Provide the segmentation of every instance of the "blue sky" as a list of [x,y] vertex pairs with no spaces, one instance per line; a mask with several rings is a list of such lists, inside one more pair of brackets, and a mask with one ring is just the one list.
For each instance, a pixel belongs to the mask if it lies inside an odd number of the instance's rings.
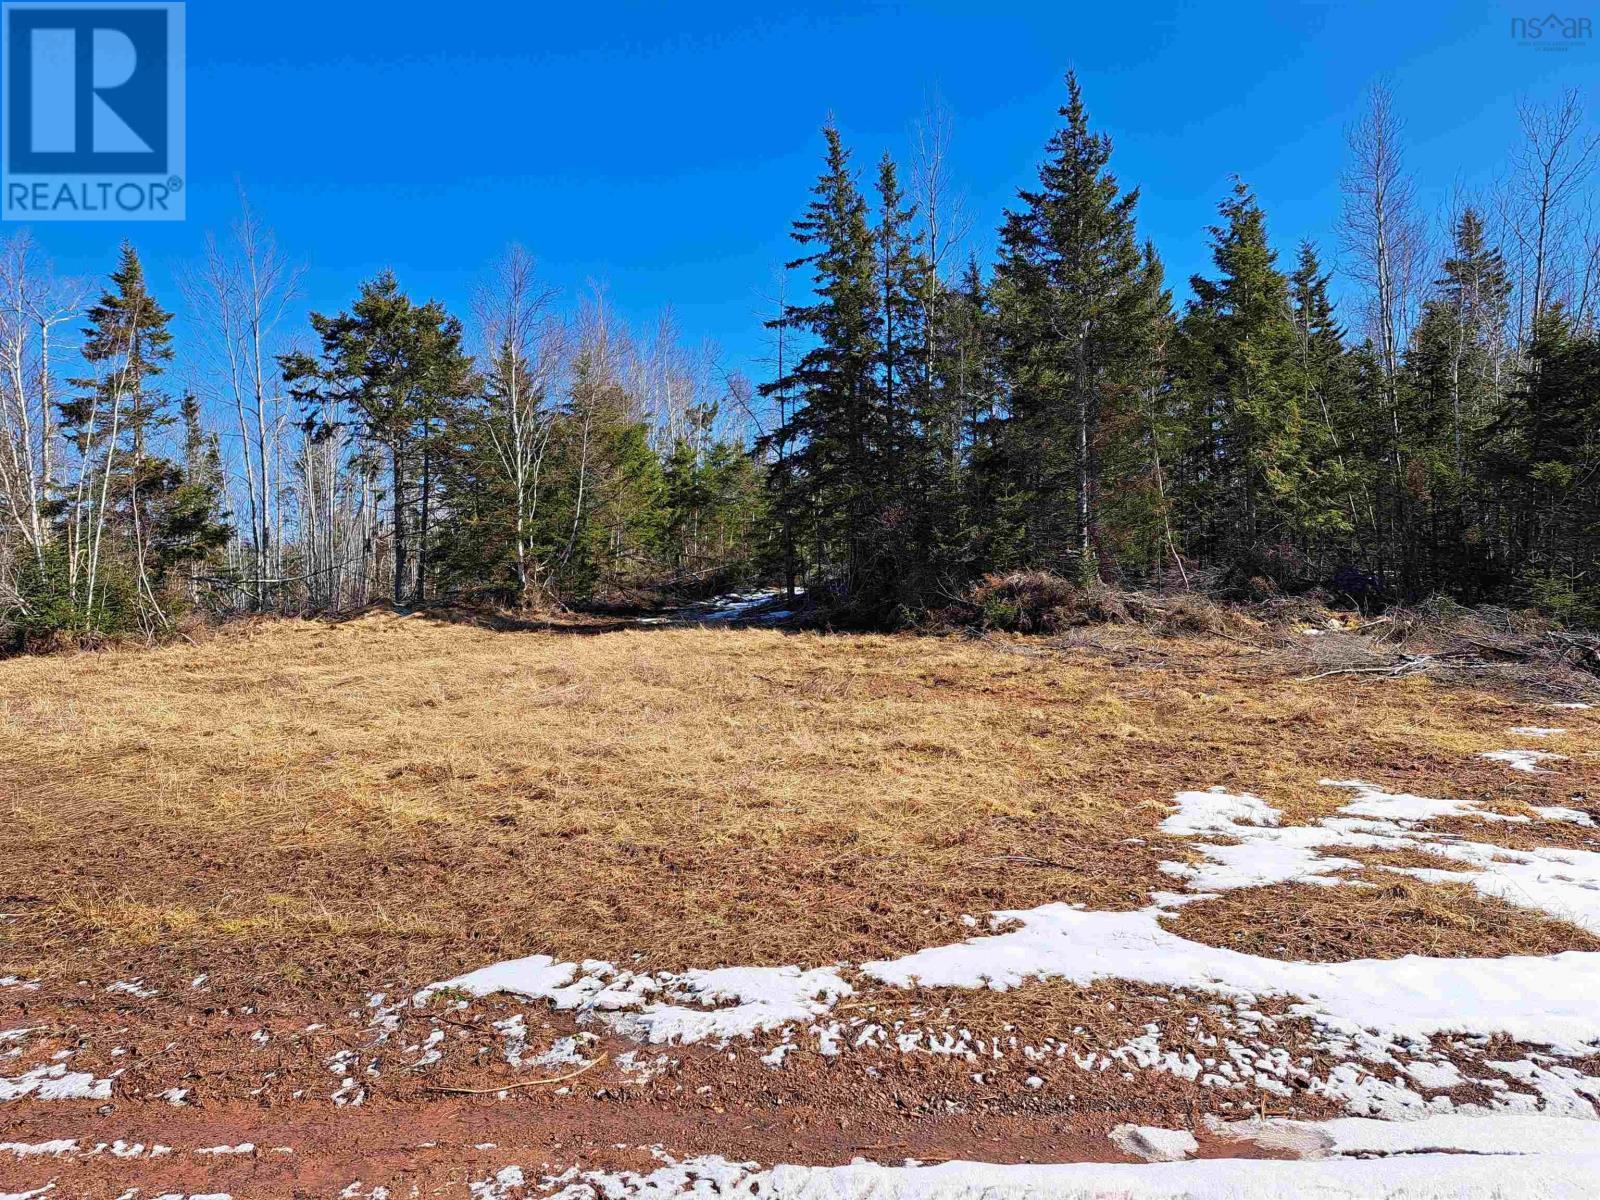
[[865,171],[885,149],[908,161],[911,127],[930,97],[940,96],[955,120],[952,166],[982,252],[1015,188],[1028,184],[1061,100],[1063,71],[1078,70],[1095,125],[1114,136],[1116,173],[1142,189],[1141,230],[1158,243],[1175,284],[1207,266],[1205,228],[1235,171],[1255,186],[1284,255],[1304,236],[1332,249],[1344,134],[1373,78],[1390,76],[1424,202],[1441,201],[1454,185],[1485,185],[1515,137],[1514,98],[1600,81],[1600,44],[1549,54],[1513,42],[1510,6],[1493,4],[874,4],[769,6],[746,4],[410,4],[395,0],[279,0],[267,5],[195,0],[188,5],[188,221],[38,225],[34,233],[62,272],[104,274],[124,236],[140,248],[159,294],[182,314],[174,273],[198,255],[205,230],[226,228],[241,184],[287,251],[307,265],[304,309],[345,306],[361,280],[388,265],[416,297],[437,297],[464,314],[472,285],[510,241],[523,243],[570,301],[598,282],[625,317],[642,325],[670,303],[686,340],[714,339],[728,364],[761,378],[765,342],[757,314],[819,165],[820,126],[831,111]]

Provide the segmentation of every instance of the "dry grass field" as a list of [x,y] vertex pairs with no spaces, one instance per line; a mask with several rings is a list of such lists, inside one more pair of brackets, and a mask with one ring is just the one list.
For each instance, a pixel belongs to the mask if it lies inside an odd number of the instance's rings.
[[[69,1045],[85,1070],[114,1078],[111,1106],[128,1129],[212,1121],[221,1140],[263,1114],[330,1113],[327,1055],[361,1047],[375,992],[398,996],[498,961],[542,953],[570,963],[602,958],[638,971],[870,962],[962,940],[987,913],[1060,903],[1131,914],[1176,884],[1160,864],[1199,862],[1195,844],[1161,828],[1178,792],[1214,787],[1268,797],[1290,826],[1327,818],[1351,799],[1320,781],[1356,779],[1393,791],[1482,802],[1501,845],[1600,850],[1592,824],[1527,819],[1533,804],[1595,814],[1600,781],[1600,718],[1509,690],[1359,674],[1313,679],[1295,654],[1236,638],[1161,637],[1133,628],[1060,639],[866,636],[576,621],[547,626],[374,612],[344,622],[278,621],[231,627],[197,642],[0,663],[0,976],[0,1026],[48,1030],[0,1073],[13,1076]],[[914,1061],[868,1073],[806,1050],[783,1073],[714,1052],[677,1054],[672,1095],[615,1077],[567,1117],[549,1091],[513,1092],[500,1108],[429,1089],[490,1090],[521,1074],[476,1046],[512,1008],[497,996],[461,997],[444,1064],[375,1077],[343,1133],[319,1125],[327,1171],[228,1161],[236,1195],[312,1195],[356,1176],[358,1121],[405,1125],[417,1141],[509,1140],[467,1126],[516,1111],[524,1140],[546,1154],[581,1125],[597,1146],[653,1103],[655,1131],[619,1141],[694,1141],[692,1111],[770,1113],[774,1096],[856,1121],[741,1126],[760,1150],[816,1162],[886,1143],[879,1156],[1086,1157],[1073,1140],[1120,1117],[1209,1106],[1183,1081],[1081,1083],[1047,1104],[1009,1066],[992,1078],[966,1062]],[[1385,872],[1449,861],[1395,850],[1356,851],[1339,876],[1371,888],[1270,884],[1194,901],[1163,920],[1189,942],[1311,962],[1596,951],[1600,940],[1571,922],[1464,887]],[[904,1022],[938,1017],[976,1036],[1130,1038],[1154,1004],[1212,1023],[1213,1006],[1172,989],[1039,982],[1006,991],[859,986],[850,1009]],[[31,1096],[0,1106],[0,1141],[99,1136],[92,1107]],[[1479,756],[1508,745],[1508,727],[1561,724],[1538,744],[1562,759],[1530,773]],[[444,1188],[467,1177],[418,1157],[383,1160],[392,1175]],[[535,1004],[516,1009],[551,1039],[579,1030],[569,1014]],[[119,1194],[125,1163],[80,1173],[82,1195]],[[1337,1108],[1309,1093],[1250,1106],[1322,1116]],[[428,1010],[405,1010],[396,1042],[428,1033]],[[35,1185],[58,1169],[34,1157],[21,1183]],[[881,1121],[935,1114],[914,1136]],[[593,1108],[631,1096],[632,1119]],[[629,1048],[601,1032],[612,1059]]]

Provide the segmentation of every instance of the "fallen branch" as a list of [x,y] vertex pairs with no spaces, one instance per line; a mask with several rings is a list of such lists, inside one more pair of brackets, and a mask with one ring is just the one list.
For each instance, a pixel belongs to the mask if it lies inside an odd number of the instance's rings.
[[1426,669],[1435,663],[1435,656],[1425,655],[1423,656],[1408,657],[1399,663],[1377,666],[1338,668],[1307,676],[1298,677],[1296,682],[1307,682],[1335,676],[1350,675],[1377,674],[1392,677],[1398,677]]
[[596,1058],[578,1069],[563,1075],[551,1078],[504,1085],[496,1087],[473,1089],[441,1087],[432,1087],[426,1090],[437,1093],[455,1095],[488,1095],[510,1091],[556,1084],[578,1077],[607,1060],[610,1055],[603,1053]]

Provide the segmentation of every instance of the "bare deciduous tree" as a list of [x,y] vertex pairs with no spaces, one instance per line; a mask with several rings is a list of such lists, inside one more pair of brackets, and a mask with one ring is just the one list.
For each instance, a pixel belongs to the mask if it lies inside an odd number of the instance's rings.
[[1518,117],[1522,140],[1513,157],[1512,176],[1501,188],[1502,216],[1518,252],[1518,340],[1524,344],[1533,336],[1543,312],[1554,298],[1572,302],[1582,291],[1587,276],[1584,247],[1572,245],[1579,228],[1572,201],[1580,194],[1600,158],[1600,131],[1587,131],[1578,92],[1571,88],[1551,103],[1541,104],[1525,98],[1518,101]]
[[1402,124],[1394,112],[1392,93],[1381,80],[1370,89],[1364,114],[1346,131],[1351,160],[1341,180],[1345,196],[1340,232],[1351,264],[1351,274],[1364,286],[1367,329],[1378,348],[1384,381],[1384,399],[1392,435],[1395,470],[1400,471],[1401,431],[1396,389],[1400,355],[1411,325],[1421,269],[1426,260],[1425,228],[1416,214],[1413,183],[1404,168],[1401,141]]
[[7,529],[15,532],[40,563],[51,529],[43,518],[44,506],[54,485],[56,465],[52,350],[55,327],[74,318],[88,289],[81,282],[54,279],[28,233],[22,232],[0,245],[0,505],[4,506]]
[[549,393],[565,359],[566,329],[551,309],[555,292],[536,284],[533,259],[519,246],[513,246],[496,269],[494,282],[480,290],[474,302],[486,385],[486,423],[501,473],[513,491],[515,529],[515,562],[520,600],[527,602],[539,584],[540,566],[533,559],[533,521],[537,513],[541,472],[549,442],[553,414]]
[[283,574],[282,436],[290,416],[275,361],[277,328],[289,305],[298,297],[303,268],[288,262],[241,192],[241,212],[226,243],[207,235],[204,261],[180,280],[192,309],[211,318],[200,325],[207,393],[234,415],[249,531],[248,591],[256,607],[264,605],[271,580]]

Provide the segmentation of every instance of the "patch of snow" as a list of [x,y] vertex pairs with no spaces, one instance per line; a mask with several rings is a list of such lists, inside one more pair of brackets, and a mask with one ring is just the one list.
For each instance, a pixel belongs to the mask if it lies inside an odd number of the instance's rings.
[[1519,1155],[1556,1152],[1593,1143],[1598,1129],[1593,1122],[1538,1114],[1501,1113],[1485,1115],[1447,1113],[1394,1121],[1354,1117],[1315,1122],[1275,1120],[1233,1123],[1213,1122],[1215,1132],[1257,1143],[1267,1148],[1296,1150],[1310,1157],[1413,1153],[1439,1151],[1486,1155]]
[[730,1039],[810,1019],[827,1011],[839,998],[851,994],[851,988],[832,967],[803,970],[794,966],[721,968],[655,976],[619,971],[609,962],[561,963],[544,954],[496,964],[428,987],[417,994],[418,1004],[444,989],[457,989],[476,996],[506,992],[591,1016],[603,1017],[625,1035],[650,1044]]
[[1122,1124],[1110,1130],[1109,1138],[1120,1150],[1149,1162],[1180,1162],[1199,1150],[1198,1143],[1193,1134],[1185,1130],[1172,1130],[1163,1128]]
[[1466,1082],[1459,1070],[1454,1064],[1447,1060],[1437,1062],[1426,1060],[1421,1060],[1404,1066],[1405,1073],[1424,1088],[1431,1090],[1445,1090],[1460,1086]]
[[[1296,1160],[1213,1159],[1145,1165],[1084,1163],[1035,1165],[954,1161],[931,1166],[886,1166],[859,1160],[843,1166],[777,1166],[767,1170],[709,1155],[669,1164],[649,1173],[573,1171],[541,1180],[541,1189],[562,1200],[623,1200],[628,1197],[744,1195],[789,1200],[1108,1200],[1282,1200],[1286,1197],[1313,1197],[1323,1200],[1589,1200],[1600,1190],[1600,1151],[1573,1148],[1528,1155],[1417,1154],[1397,1158]],[[497,1200],[506,1192],[488,1190],[493,1180],[473,1185],[473,1197]]]
[[503,1168],[488,1180],[470,1183],[469,1190],[473,1200],[507,1200],[514,1190],[522,1189],[525,1182],[524,1174],[520,1167],[512,1165]]
[[1577,809],[1561,806],[1532,806],[1534,812],[1543,818],[1549,820],[1567,822],[1591,828],[1595,823],[1589,814]]
[[9,1153],[17,1157],[46,1156],[58,1157],[77,1150],[77,1139],[54,1139],[36,1143],[10,1142],[0,1142],[0,1153]]
[[1290,1011],[1351,1038],[1365,1031],[1414,1040],[1449,1032],[1504,1033],[1517,1040],[1547,1044],[1561,1053],[1584,1055],[1600,1049],[1600,1011],[1590,999],[1600,987],[1600,954],[1568,953],[1539,958],[1445,959],[1420,957],[1328,963],[1277,961],[1189,941],[1166,930],[1155,907],[1133,912],[1088,912],[1060,903],[1000,914],[1021,928],[861,966],[864,974],[894,986],[1007,989],[1031,979],[1059,979],[1084,985],[1108,978],[1216,992],[1232,997],[1287,996],[1301,999]]
[[150,998],[158,994],[158,989],[143,987],[143,980],[133,980],[131,981],[117,981],[107,986],[105,990],[109,993],[117,993],[133,995],[138,998]]
[[593,1035],[584,1033],[573,1036],[565,1036],[557,1039],[549,1050],[533,1059],[533,1065],[546,1068],[585,1065],[589,1060],[586,1054],[579,1049],[593,1040]]
[[112,1078],[97,1078],[90,1073],[69,1071],[63,1063],[57,1062],[39,1067],[13,1078],[0,1078],[0,1102],[12,1100],[29,1095],[40,1100],[110,1099]]
[[1481,753],[1480,757],[1491,760],[1504,762],[1514,770],[1530,773],[1543,773],[1537,764],[1546,761],[1564,761],[1566,756],[1552,752],[1534,749],[1508,749]]
[[[785,593],[781,590],[774,589],[742,593],[736,593],[717,597],[708,602],[704,610],[690,615],[695,619],[706,622],[720,622],[736,620],[744,617],[760,607],[775,602]],[[776,620],[781,618],[776,614],[761,614],[760,620]]]
[[1218,788],[1203,791],[1179,792],[1174,801],[1177,810],[1160,824],[1161,831],[1178,836],[1188,836],[1211,833],[1229,833],[1240,824],[1256,826],[1278,826],[1282,814],[1260,798],[1248,793],[1235,795]]
[[1540,738],[1563,734],[1567,732],[1564,728],[1535,726],[1520,726],[1511,728],[1509,732],[1519,736],[1540,737]]
[[1391,794],[1358,780],[1336,781],[1327,779],[1320,781],[1326,786],[1350,789],[1357,793],[1357,799],[1339,810],[1342,815],[1368,817],[1387,822],[1418,823],[1453,816],[1473,816],[1483,819],[1518,820],[1481,810],[1479,802],[1432,798],[1405,793]]

